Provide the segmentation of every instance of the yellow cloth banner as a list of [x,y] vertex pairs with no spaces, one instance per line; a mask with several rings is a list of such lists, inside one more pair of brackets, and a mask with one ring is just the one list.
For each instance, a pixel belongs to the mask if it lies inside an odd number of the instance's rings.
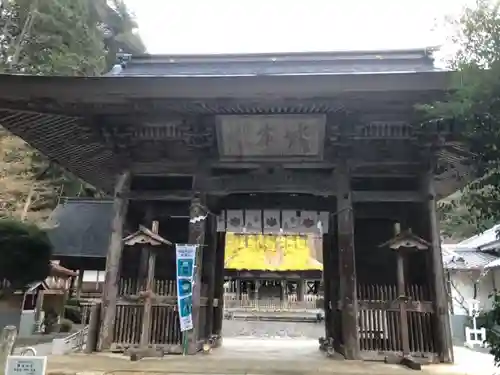
[[300,235],[249,234],[226,233],[225,254],[225,268],[239,270],[265,270],[272,271],[323,270],[323,265],[316,258],[315,242],[312,236]]

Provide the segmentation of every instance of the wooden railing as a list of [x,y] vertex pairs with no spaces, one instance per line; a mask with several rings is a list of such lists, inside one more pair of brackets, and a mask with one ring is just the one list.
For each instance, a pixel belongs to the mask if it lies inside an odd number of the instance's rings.
[[87,341],[88,331],[90,329],[86,326],[79,331],[72,334],[65,338],[58,339],[54,339],[52,343],[52,354],[56,354],[58,355],[79,352],[84,350]]
[[433,333],[433,318],[434,310],[429,293],[424,287],[415,285],[407,286],[405,296],[398,296],[395,285],[358,285],[359,327],[359,333],[360,347],[365,359],[378,359],[389,352],[402,354],[403,340],[401,329],[400,304],[404,304],[408,323],[408,341],[411,354],[416,357],[422,357],[432,359],[436,352]]
[[[182,353],[182,339],[180,330],[178,313],[177,308],[177,297],[176,284],[175,280],[155,280],[153,291],[155,295],[164,297],[161,302],[153,302],[151,324],[152,324],[151,335],[149,341],[149,345],[160,349],[165,353]],[[114,340],[111,349],[113,351],[121,351],[131,348],[139,347],[141,333],[144,308],[144,303],[139,297],[142,289],[140,283],[134,279],[121,279],[118,288],[118,295],[117,308],[113,334]]]
[[[118,295],[121,296],[137,295],[142,289],[141,284],[137,279],[121,279],[119,283],[118,290]],[[156,295],[169,296],[176,296],[176,280],[160,280],[154,280],[154,292]]]
[[228,311],[234,310],[251,311],[279,312],[284,311],[304,312],[311,311],[315,311],[324,306],[320,305],[321,301],[321,296],[309,294],[304,296],[303,300],[299,300],[296,294],[285,296],[283,300],[279,298],[264,297],[256,299],[246,293],[238,294],[228,292],[224,294],[224,309]]

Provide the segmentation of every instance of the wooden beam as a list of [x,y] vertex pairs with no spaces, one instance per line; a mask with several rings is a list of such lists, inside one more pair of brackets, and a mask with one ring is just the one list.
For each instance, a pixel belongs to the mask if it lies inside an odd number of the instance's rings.
[[[304,185],[300,187],[292,184],[288,185],[282,183],[278,185],[267,183],[264,176],[261,187],[238,187],[239,183],[229,183],[229,178],[218,180],[216,184],[212,185],[213,180],[198,186],[205,186],[205,189],[199,189],[210,195],[217,196],[223,196],[231,194],[264,194],[269,193],[296,194],[307,193],[326,197],[335,195],[334,186],[327,191],[326,187],[320,188],[314,187],[314,183],[308,187],[305,186],[305,182],[311,181],[304,176]],[[364,191],[352,191],[352,201],[355,203],[400,202],[420,202],[425,201],[421,193],[417,191],[385,191],[368,190]],[[186,202],[191,201],[195,193],[193,190],[173,190],[168,191],[133,191],[128,194],[128,198],[132,201],[155,201]],[[218,188],[219,181],[228,181],[226,188]],[[238,180],[241,176],[231,176],[231,180]],[[317,176],[318,180],[321,177]]]
[[238,194],[249,193],[270,193],[309,194],[323,196],[331,196],[335,191],[336,182],[331,173],[326,170],[323,174],[316,171],[305,170],[301,171],[294,170],[275,169],[268,171],[261,171],[235,175],[231,174],[220,176],[197,177],[195,180],[195,190],[202,191],[207,194],[216,195]]
[[174,161],[166,159],[162,159],[151,162],[133,162],[131,166],[131,170],[134,175],[161,175],[159,176],[174,174],[194,174],[200,169],[200,165],[193,161]]
[[191,354],[195,354],[198,350],[198,337],[204,322],[200,322],[200,310],[201,288],[203,245],[204,245],[207,209],[202,204],[201,198],[197,196],[191,201],[188,243],[190,244],[197,245],[193,278],[192,297],[192,312],[193,330],[187,331],[188,353]]
[[338,222],[338,239],[340,286],[340,300],[342,304],[342,327],[344,350],[345,359],[360,359],[359,331],[357,297],[357,293],[354,240],[354,216],[351,197],[350,182],[350,176],[348,166],[342,162],[336,170],[336,176],[338,191],[337,202]]
[[363,202],[422,202],[424,198],[423,198],[421,193],[417,191],[352,191],[352,201],[356,203]]
[[396,221],[400,220],[401,217],[404,216],[405,207],[397,202],[382,202],[372,203],[367,202],[363,203],[356,203],[354,207],[356,214],[356,219],[390,219]]
[[436,307],[437,322],[436,327],[438,333],[440,357],[441,361],[447,363],[454,363],[453,350],[448,303],[448,295],[446,289],[446,285],[440,239],[439,223],[436,211],[436,196],[433,171],[429,170],[425,175],[423,180],[424,196],[426,198],[425,207],[428,214],[428,220],[430,227],[431,240],[432,248],[431,246],[432,271],[434,295]]
[[168,201],[175,202],[173,201],[183,202],[187,202],[192,200],[194,193],[192,190],[177,190],[175,191],[133,191],[129,193],[128,198],[132,201]]
[[128,190],[131,176],[129,171],[124,171],[118,178],[115,187],[113,209],[113,216],[110,241],[106,261],[106,269],[104,287],[102,297],[102,310],[101,329],[99,337],[99,350],[105,350],[110,348],[113,340],[114,323],[116,312],[116,303],[118,292],[118,276],[123,248],[124,226],[127,211],[128,201],[125,194]]

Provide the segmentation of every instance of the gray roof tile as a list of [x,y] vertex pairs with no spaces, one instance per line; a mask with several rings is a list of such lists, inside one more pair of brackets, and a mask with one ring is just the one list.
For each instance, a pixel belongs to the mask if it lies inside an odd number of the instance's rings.
[[451,270],[473,270],[482,269],[489,263],[495,260],[500,258],[500,257],[488,253],[480,252],[476,250],[472,250],[468,251],[456,251],[453,255],[449,255],[444,257],[444,268]]
[[259,75],[304,75],[349,74],[383,73],[400,72],[424,72],[436,70],[430,49],[413,50],[379,51],[348,51],[326,52],[296,53],[253,54],[191,55],[155,55],[133,56],[124,65],[124,69],[113,68],[115,72],[108,73],[120,76],[236,76]]
[[111,231],[111,221],[113,213],[113,204],[112,200],[68,200],[60,203],[52,213],[49,219],[54,228],[48,232],[49,238],[53,246],[53,256],[88,257],[106,257]]

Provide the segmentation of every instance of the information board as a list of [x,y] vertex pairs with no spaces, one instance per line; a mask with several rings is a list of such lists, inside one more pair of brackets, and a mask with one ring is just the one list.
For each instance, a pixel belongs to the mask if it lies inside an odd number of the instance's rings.
[[5,375],[45,375],[46,371],[47,357],[45,356],[8,356],[7,358],[5,370]]
[[180,330],[185,331],[193,329],[192,312],[192,293],[194,269],[197,245],[190,245],[176,244],[176,266],[177,270],[176,274],[177,284],[178,306],[180,325]]

